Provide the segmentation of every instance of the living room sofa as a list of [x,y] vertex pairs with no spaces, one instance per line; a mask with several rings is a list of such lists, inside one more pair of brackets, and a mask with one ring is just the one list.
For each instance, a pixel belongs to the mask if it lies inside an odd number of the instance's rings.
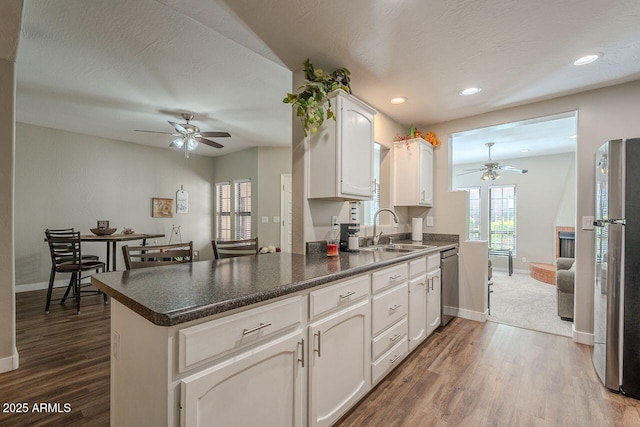
[[574,258],[567,258],[559,257],[556,262],[556,273],[557,303],[558,315],[562,320],[573,321],[574,315],[574,292],[575,262]]

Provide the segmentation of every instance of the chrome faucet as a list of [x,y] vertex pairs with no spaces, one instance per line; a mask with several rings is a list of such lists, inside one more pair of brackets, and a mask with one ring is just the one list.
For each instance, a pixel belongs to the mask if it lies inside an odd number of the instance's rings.
[[380,213],[384,211],[390,212],[393,216],[393,218],[396,224],[399,222],[398,219],[397,215],[393,210],[386,208],[382,208],[375,212],[373,216],[373,222],[374,226],[373,231],[373,245],[377,245],[381,236],[383,234],[382,230],[379,235],[376,234],[377,228],[377,219]]

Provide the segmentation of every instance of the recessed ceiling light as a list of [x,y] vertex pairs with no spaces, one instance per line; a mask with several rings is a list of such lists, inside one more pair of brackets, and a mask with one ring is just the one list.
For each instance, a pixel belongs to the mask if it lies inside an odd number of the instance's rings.
[[573,65],[578,66],[589,64],[597,60],[604,55],[601,53],[593,53],[579,58],[573,62]]
[[575,139],[577,138],[577,135],[575,134],[573,135],[572,135],[568,138]]
[[522,149],[521,151],[522,153],[526,153],[530,151],[529,149]]
[[396,105],[405,103],[408,99],[407,97],[393,97],[390,102],[393,104],[397,104]]
[[471,95],[479,93],[482,89],[483,88],[478,87],[471,87],[463,90],[458,95],[465,96]]

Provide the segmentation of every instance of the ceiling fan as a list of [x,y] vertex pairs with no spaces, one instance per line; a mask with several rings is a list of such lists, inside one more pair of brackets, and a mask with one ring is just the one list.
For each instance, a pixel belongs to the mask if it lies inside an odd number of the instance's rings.
[[475,169],[464,169],[463,172],[457,176],[464,175],[475,172],[483,172],[481,178],[483,180],[495,180],[500,178],[501,176],[498,171],[512,172],[517,173],[521,173],[523,174],[528,172],[528,170],[516,168],[512,166],[500,166],[498,162],[492,161],[491,156],[491,147],[496,143],[492,142],[484,143],[488,148],[489,153],[488,157],[488,161],[483,164],[482,163],[482,167]]
[[174,127],[175,132],[163,132],[143,130],[134,130],[140,132],[163,134],[178,136],[168,145],[179,149],[184,148],[185,157],[189,159],[189,151],[195,150],[200,143],[217,148],[223,148],[223,146],[217,142],[207,139],[209,137],[219,138],[232,136],[227,132],[201,132],[198,127],[189,123],[193,118],[193,114],[185,113],[180,114],[187,123],[179,124],[171,121],[167,121]]

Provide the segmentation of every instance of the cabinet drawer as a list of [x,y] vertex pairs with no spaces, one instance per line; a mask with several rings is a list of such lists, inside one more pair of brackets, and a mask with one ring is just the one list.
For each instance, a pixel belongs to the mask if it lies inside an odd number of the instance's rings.
[[178,332],[179,345],[178,368],[180,372],[186,371],[199,363],[263,339],[277,332],[290,328],[301,327],[304,321],[304,309],[302,296],[297,296],[223,318],[186,328]]
[[376,383],[388,372],[396,366],[405,358],[408,353],[408,341],[403,340],[397,344],[390,350],[372,364],[372,384]]
[[390,286],[399,284],[408,279],[408,265],[405,263],[399,265],[384,269],[373,273],[373,279],[372,289],[374,294],[379,291]]
[[408,313],[408,284],[406,284],[391,289],[373,297],[372,306],[372,336],[376,336],[379,333],[399,320]]
[[410,277],[410,278],[414,278],[426,273],[427,269],[427,265],[426,258],[419,258],[421,259],[414,260],[409,263]]
[[331,310],[348,304],[365,296],[369,296],[370,278],[369,274],[348,280],[326,288],[310,292],[310,317],[313,318]]
[[438,254],[434,254],[427,257],[427,271],[430,272],[432,271],[440,268],[440,253],[436,253]]
[[408,322],[406,317],[380,335],[372,340],[372,360],[376,360],[384,353],[400,341],[407,340],[408,328]]

